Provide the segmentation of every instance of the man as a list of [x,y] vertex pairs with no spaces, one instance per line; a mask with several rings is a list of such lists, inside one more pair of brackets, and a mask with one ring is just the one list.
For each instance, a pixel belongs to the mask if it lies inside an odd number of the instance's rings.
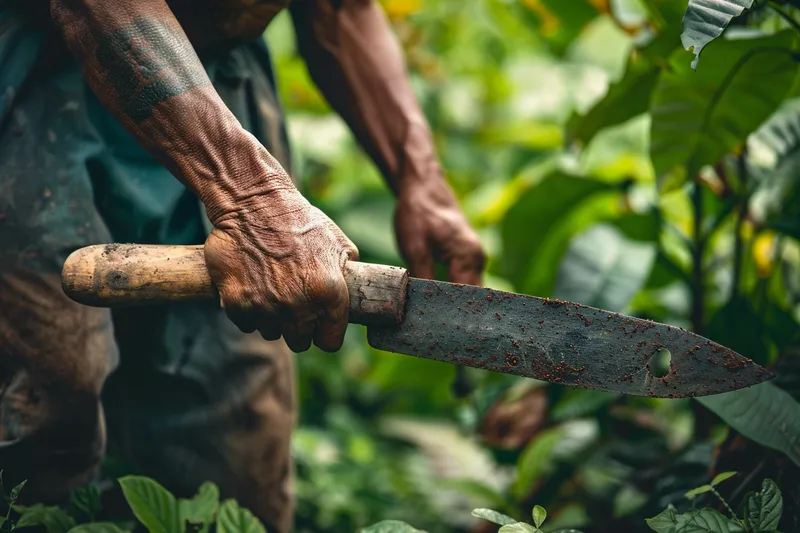
[[[0,459],[6,483],[27,477],[28,497],[59,499],[72,486],[90,479],[104,451],[108,423],[109,447],[143,474],[151,475],[181,496],[190,496],[202,481],[211,480],[258,515],[272,532],[289,531],[291,518],[289,439],[295,412],[291,354],[315,345],[330,352],[340,349],[347,322],[347,293],[342,272],[345,261],[358,259],[357,249],[335,224],[298,193],[289,174],[289,159],[267,53],[259,36],[288,0],[51,0],[50,5],[29,0],[0,2],[0,341]],[[323,94],[348,124],[397,197],[396,238],[413,275],[432,278],[434,259],[445,263],[455,282],[479,284],[484,258],[478,239],[463,216],[437,162],[429,129],[412,93],[399,48],[379,7],[371,0],[294,0],[290,6],[300,51]],[[65,257],[78,246],[114,241],[152,243],[204,243],[207,265],[220,294],[220,304],[183,304],[113,312],[92,308],[77,305],[63,296],[58,276]]]

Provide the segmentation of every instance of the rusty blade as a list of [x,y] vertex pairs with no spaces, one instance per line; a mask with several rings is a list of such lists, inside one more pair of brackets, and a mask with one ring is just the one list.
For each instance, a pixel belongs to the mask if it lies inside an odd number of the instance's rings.
[[[393,328],[368,328],[368,341],[374,348],[572,386],[643,396],[674,398],[715,394],[747,387],[775,377],[762,367],[725,347],[681,328],[635,318],[574,303],[522,295],[478,287],[411,278],[403,323]],[[656,378],[650,371],[650,358],[665,348],[671,355],[669,374]]]

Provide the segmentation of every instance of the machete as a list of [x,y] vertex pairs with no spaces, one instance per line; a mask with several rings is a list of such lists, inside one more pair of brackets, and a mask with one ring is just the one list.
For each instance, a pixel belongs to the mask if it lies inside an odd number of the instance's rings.
[[[673,398],[716,394],[751,386],[774,377],[769,371],[730,349],[684,329],[561,300],[522,295],[487,288],[410,278],[404,268],[349,261],[344,270],[350,298],[349,322],[367,326],[368,344],[377,349],[572,386],[642,396]],[[202,246],[107,244],[78,249],[67,258],[62,273],[62,288],[71,299],[86,305],[105,307],[219,298],[206,269]],[[669,373],[657,377],[651,358],[667,350],[670,355]]]

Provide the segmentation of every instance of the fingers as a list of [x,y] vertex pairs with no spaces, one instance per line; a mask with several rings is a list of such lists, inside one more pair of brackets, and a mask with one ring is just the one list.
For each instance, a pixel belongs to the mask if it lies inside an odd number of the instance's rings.
[[310,347],[313,340],[317,322],[317,318],[315,314],[309,310],[303,310],[302,316],[296,316],[293,320],[282,323],[282,331],[284,340],[289,348],[296,353],[307,351]]
[[424,279],[433,279],[435,274],[435,263],[431,248],[426,242],[424,237],[420,235],[415,237],[405,244],[404,249],[405,258],[408,265],[409,274],[414,277]]
[[485,254],[478,245],[469,250],[465,250],[453,256],[449,263],[449,275],[452,282],[479,286],[482,285],[482,276],[486,260]]
[[342,346],[348,323],[349,307],[349,296],[343,275],[340,280],[336,280],[336,287],[330,287],[333,291],[326,307],[319,317],[318,324],[314,337],[314,342],[316,346],[325,351],[330,352],[338,351]]

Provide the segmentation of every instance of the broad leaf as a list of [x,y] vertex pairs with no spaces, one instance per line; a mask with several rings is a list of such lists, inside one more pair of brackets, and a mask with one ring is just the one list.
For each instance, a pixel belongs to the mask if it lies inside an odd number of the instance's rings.
[[532,511],[532,516],[534,523],[537,528],[540,528],[543,522],[545,521],[547,514],[546,510],[542,507],[538,505],[535,505]]
[[677,517],[678,515],[676,510],[671,504],[669,507],[654,517],[645,520],[648,526],[657,533],[675,533],[677,525]]
[[70,529],[68,533],[126,533],[120,527],[113,523],[107,522],[97,522],[93,523],[81,524]]
[[725,516],[713,509],[707,508],[703,509],[693,509],[677,517],[677,525],[675,533],[742,533],[745,531],[740,523]]
[[490,509],[478,508],[471,512],[472,516],[484,519],[496,524],[501,525],[516,523],[517,521],[509,516]]
[[598,224],[590,228],[572,240],[568,250],[558,269],[555,293],[555,297],[613,311],[623,311],[630,300],[648,279],[656,254],[656,244],[634,241],[626,238],[621,231],[608,224]]
[[95,485],[89,484],[89,485],[78,487],[71,491],[69,503],[74,512],[78,511],[84,515],[90,523],[94,520],[96,515],[101,509],[101,497],[100,492]]
[[744,10],[752,6],[754,0],[689,0],[683,23],[683,28],[681,36],[681,41],[685,49],[694,51],[695,58],[691,64],[692,68],[696,68],[700,54],[705,46],[713,40],[720,36],[733,18],[740,15]]
[[762,490],[759,492],[747,494],[744,500],[744,512],[746,522],[751,530],[759,532],[777,529],[779,524],[783,509],[783,501],[781,491],[771,479],[765,479],[762,483]]
[[118,479],[125,497],[135,516],[147,529],[151,533],[180,533],[182,529],[179,519],[178,503],[173,495],[161,485],[150,478],[139,476],[126,476]]
[[555,172],[524,193],[508,211],[502,223],[502,237],[504,254],[501,266],[504,275],[519,288],[529,293],[534,292],[527,279],[537,262],[542,260],[541,251],[547,240],[561,223],[568,221],[582,202],[601,194],[615,191],[611,184],[570,175],[560,172]]
[[46,529],[48,533],[64,533],[75,526],[75,520],[69,516],[58,507],[52,506],[45,506],[41,504],[37,504],[27,507],[20,507],[20,516],[16,523],[16,528],[20,528],[32,526],[42,526]]
[[513,484],[511,491],[515,497],[522,498],[531,490],[535,482],[542,476],[550,471],[553,466],[553,453],[563,436],[561,431],[557,429],[550,429],[541,432],[531,441],[521,454],[517,464],[517,477]]
[[729,425],[744,436],[763,445],[783,452],[798,465],[800,465],[800,404],[786,392],[769,382],[765,382],[754,386],[726,393],[695,398],[701,403],[720,417]]
[[425,533],[423,530],[419,530],[404,522],[395,520],[385,520],[359,530],[359,533]]
[[677,168],[686,168],[682,178],[695,176],[704,165],[716,163],[727,153],[741,146],[749,134],[753,131],[776,110],[790,89],[798,68],[789,51],[796,45],[797,37],[794,31],[785,31],[769,37],[711,43],[706,52],[707,60],[704,68],[694,72],[684,60],[685,52],[679,51],[670,56],[668,69],[663,70],[653,94],[651,109],[651,159],[663,190],[669,190],[679,185],[681,180],[664,181],[667,175]]
[[724,472],[719,474],[715,476],[711,483],[712,486],[716,486],[726,480],[729,479],[737,474],[737,472],[730,471],[732,472]]
[[560,421],[590,415],[619,397],[619,394],[603,391],[576,389],[567,389],[550,411],[551,418],[555,421]]
[[218,533],[266,533],[265,526],[247,509],[240,507],[235,500],[229,499],[223,502],[219,509],[216,528]]
[[521,522],[517,522],[512,524],[502,526],[497,533],[536,533],[540,531],[535,527],[527,523]]
[[190,500],[179,499],[180,524],[185,524],[187,521],[193,524],[203,523],[202,531],[207,531],[210,525],[213,521],[219,505],[219,489],[214,483],[206,482],[200,486],[196,495]]

